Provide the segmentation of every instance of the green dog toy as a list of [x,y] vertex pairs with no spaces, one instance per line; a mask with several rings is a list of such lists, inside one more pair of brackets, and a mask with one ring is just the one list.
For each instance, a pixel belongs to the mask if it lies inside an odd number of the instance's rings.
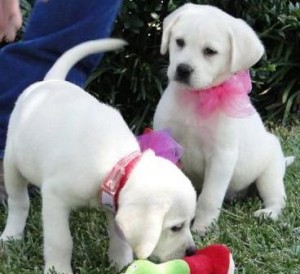
[[126,274],[171,274],[175,273],[186,274],[190,274],[189,266],[182,260],[174,260],[160,264],[155,264],[149,261],[145,260],[138,260],[131,264],[130,266],[125,273]]

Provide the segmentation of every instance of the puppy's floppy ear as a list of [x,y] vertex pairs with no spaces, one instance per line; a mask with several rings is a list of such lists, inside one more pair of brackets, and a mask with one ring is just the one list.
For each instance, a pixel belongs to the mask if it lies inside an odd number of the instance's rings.
[[169,45],[170,35],[171,35],[171,31],[173,27],[179,19],[182,14],[192,10],[192,8],[196,6],[197,5],[191,4],[186,4],[177,9],[166,17],[163,22],[163,32],[161,45],[160,49],[160,53],[163,55],[167,53]]
[[121,206],[118,211],[116,217],[116,221],[119,227],[123,233],[126,240],[132,248],[135,254],[138,259],[145,259],[149,257],[154,250],[159,240],[162,230],[164,217],[169,208],[169,203],[163,200],[158,198],[154,203],[148,204],[143,203],[129,204]]
[[234,18],[231,23],[229,32],[231,45],[231,72],[233,73],[250,68],[252,66],[259,61],[262,56],[264,52],[264,48],[261,42],[256,34],[248,24],[242,20]]

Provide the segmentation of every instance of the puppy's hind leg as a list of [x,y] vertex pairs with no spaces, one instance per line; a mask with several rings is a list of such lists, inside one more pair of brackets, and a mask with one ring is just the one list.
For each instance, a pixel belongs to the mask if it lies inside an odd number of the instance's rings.
[[257,217],[268,217],[274,220],[276,220],[285,206],[285,191],[283,179],[285,171],[285,166],[283,154],[280,150],[276,157],[274,157],[272,161],[267,168],[263,173],[257,180],[256,184],[259,194],[263,201],[264,209],[257,210],[254,214]]
[[69,219],[70,209],[56,192],[51,186],[51,182],[48,184],[44,183],[41,190],[42,194],[42,212],[44,236],[44,252],[45,266],[44,273],[50,273],[49,270],[53,268],[59,273],[73,273],[71,266],[71,260],[73,244],[69,227]]
[[[109,212],[108,214],[107,212],[110,239],[108,255],[110,261],[119,271],[133,261],[133,253],[132,249],[129,245],[125,240],[121,234],[122,233],[118,227],[115,221],[113,214]],[[131,221],[130,219],[129,222]]]
[[0,240],[6,241],[10,239],[20,239],[22,238],[29,210],[30,205],[28,192],[27,187],[28,183],[15,166],[14,164],[6,159],[4,162],[4,177],[5,185],[8,196],[8,215],[6,225],[4,230],[0,238]]

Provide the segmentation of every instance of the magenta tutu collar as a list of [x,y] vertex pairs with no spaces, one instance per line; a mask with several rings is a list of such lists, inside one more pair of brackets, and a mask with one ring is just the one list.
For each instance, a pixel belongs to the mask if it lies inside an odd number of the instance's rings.
[[186,96],[191,96],[193,101],[196,102],[196,108],[199,115],[203,118],[207,118],[216,111],[220,110],[230,117],[239,118],[243,118],[251,115],[257,112],[252,105],[250,99],[248,95],[251,91],[252,87],[249,71],[242,71],[233,75],[227,80],[218,86],[206,89],[194,90],[188,90],[189,94]]

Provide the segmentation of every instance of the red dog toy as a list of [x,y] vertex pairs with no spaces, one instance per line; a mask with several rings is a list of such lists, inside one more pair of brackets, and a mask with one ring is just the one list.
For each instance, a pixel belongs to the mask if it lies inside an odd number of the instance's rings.
[[230,250],[224,245],[219,245],[211,245],[203,249],[197,251],[193,256],[187,257],[181,260],[174,260],[160,264],[155,264],[147,260],[138,260],[131,264],[125,273],[126,274],[233,274],[235,267],[233,259]]

